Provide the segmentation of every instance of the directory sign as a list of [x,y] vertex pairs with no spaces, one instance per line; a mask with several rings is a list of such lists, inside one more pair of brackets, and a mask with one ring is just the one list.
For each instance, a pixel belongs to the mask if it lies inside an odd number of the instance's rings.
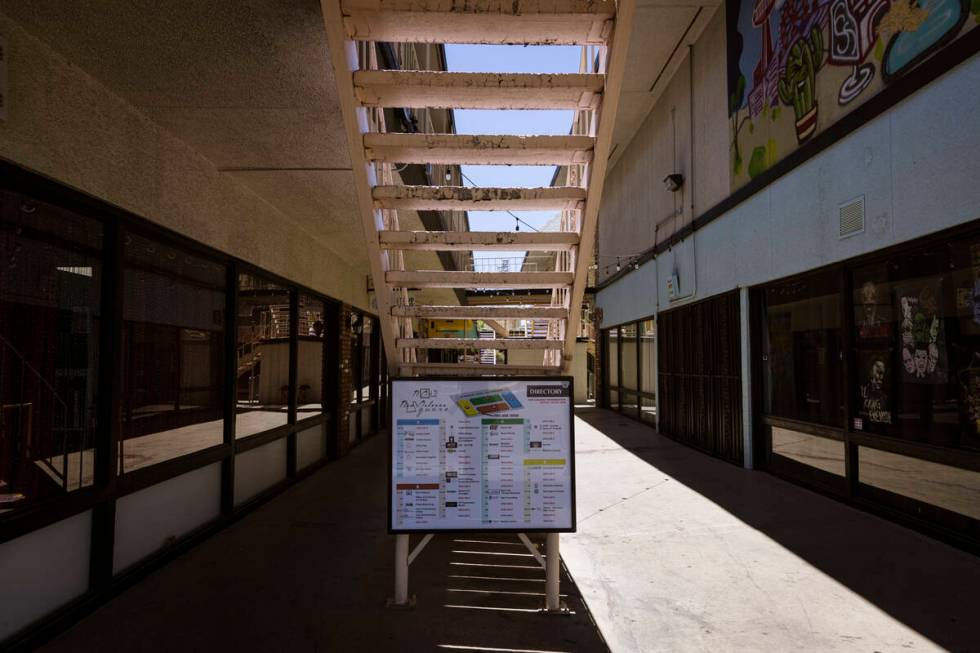
[[569,532],[575,530],[575,509],[572,383],[571,377],[499,377],[471,379],[394,378],[391,383],[391,424],[389,510],[389,530],[395,533],[453,531]]

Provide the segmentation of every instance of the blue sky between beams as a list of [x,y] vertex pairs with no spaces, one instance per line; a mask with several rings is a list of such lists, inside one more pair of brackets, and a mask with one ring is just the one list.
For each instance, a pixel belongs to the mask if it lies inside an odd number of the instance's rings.
[[[467,72],[578,73],[581,53],[581,46],[521,46],[445,45],[447,66],[450,71]],[[569,110],[455,110],[456,132],[463,134],[568,135],[574,113]],[[463,182],[467,185],[514,187],[549,187],[556,166],[483,166],[463,165],[462,171],[473,183]],[[474,231],[514,231],[516,220],[506,212],[469,211],[470,229]],[[521,211],[515,214],[538,230],[557,213],[553,211]],[[523,257],[525,251],[509,252],[474,252],[475,259],[492,258]],[[521,230],[531,230],[525,225],[521,225]]]

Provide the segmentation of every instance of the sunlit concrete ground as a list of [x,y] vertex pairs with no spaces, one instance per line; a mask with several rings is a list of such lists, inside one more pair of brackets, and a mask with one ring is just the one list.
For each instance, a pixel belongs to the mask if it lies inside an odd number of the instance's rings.
[[612,651],[930,651],[935,650],[980,651],[980,559],[762,472],[748,472],[656,435],[652,429],[606,410],[579,410],[576,425],[578,493],[578,533],[562,537],[562,555]]

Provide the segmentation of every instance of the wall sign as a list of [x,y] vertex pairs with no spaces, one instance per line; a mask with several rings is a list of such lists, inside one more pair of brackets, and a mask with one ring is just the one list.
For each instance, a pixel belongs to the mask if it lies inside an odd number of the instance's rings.
[[393,378],[391,385],[390,471],[389,476],[389,530],[394,533],[452,531],[570,532],[575,530],[575,506],[572,383],[571,377],[501,378],[468,379]]

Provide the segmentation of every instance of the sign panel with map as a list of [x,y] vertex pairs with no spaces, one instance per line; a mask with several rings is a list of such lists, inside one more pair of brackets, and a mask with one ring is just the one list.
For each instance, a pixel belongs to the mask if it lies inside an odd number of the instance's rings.
[[512,378],[502,377],[473,379],[394,378],[391,383],[391,427],[389,487],[389,529],[392,533],[453,531],[568,532],[575,531],[575,511],[572,379],[568,377]]

